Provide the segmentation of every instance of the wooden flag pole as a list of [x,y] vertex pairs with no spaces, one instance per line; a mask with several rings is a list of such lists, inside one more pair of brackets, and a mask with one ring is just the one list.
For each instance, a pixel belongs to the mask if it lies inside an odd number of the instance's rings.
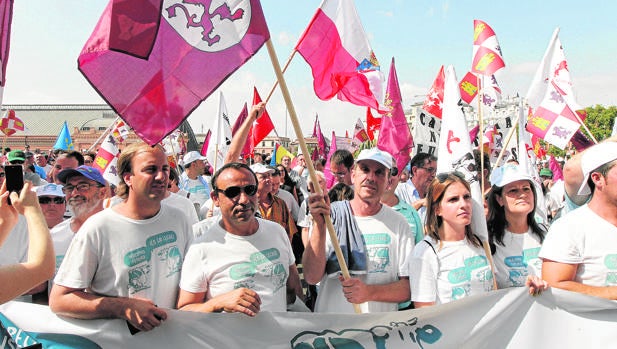
[[[276,74],[279,85],[289,112],[289,116],[301,148],[303,154],[309,154],[307,146],[302,133],[290,95],[271,40],[269,39],[266,44],[271,61]],[[349,279],[350,275],[335,232],[330,216],[328,214],[325,218],[326,226],[341,269],[342,274],[345,279]],[[305,156],[305,158],[311,180],[314,184],[315,191],[319,195],[324,195],[320,185],[310,156]],[[360,305],[354,304],[354,309],[356,313],[361,313]]]
[[[479,75],[477,75],[478,91],[477,97],[478,99],[478,112],[480,140],[479,144],[480,150],[480,176],[481,180],[480,184],[481,188],[481,197],[484,201],[484,187],[485,183],[484,168],[484,145],[483,147],[484,135],[483,123],[482,102],[481,100],[482,96],[482,80]],[[490,245],[488,240],[483,240],[482,244],[493,275],[493,289],[496,290],[498,289],[496,280],[495,275],[495,271]]]

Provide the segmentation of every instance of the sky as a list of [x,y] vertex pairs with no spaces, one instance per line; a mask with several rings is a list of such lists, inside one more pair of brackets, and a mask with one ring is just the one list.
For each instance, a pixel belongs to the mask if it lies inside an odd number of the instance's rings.
[[[441,65],[453,65],[460,80],[471,67],[474,18],[482,20],[494,28],[507,66],[496,74],[504,96],[525,95],[554,30],[558,27],[578,103],[584,106],[617,105],[617,23],[613,15],[617,12],[617,2],[592,0],[580,1],[533,0],[480,2],[468,0],[450,1],[406,0],[355,0],[358,13],[386,80],[394,57],[405,109],[423,100]],[[104,102],[77,69],[77,58],[108,1],[104,0],[16,0],[14,6],[11,46],[3,104],[98,104]],[[300,55],[296,53],[284,76],[304,135],[311,135],[315,115],[319,115],[322,130],[328,137],[333,129],[337,135],[351,134],[358,118],[365,120],[366,109],[336,99],[321,101],[313,94],[311,69]],[[230,77],[190,115],[189,120],[195,132],[205,132],[212,127],[217,113],[219,91],[223,92],[232,123],[240,112],[244,103],[252,101],[253,85],[266,98],[276,79],[265,45],[253,58]],[[297,41],[320,4],[320,0],[262,0],[262,5],[280,65],[286,64]],[[278,135],[296,139],[291,122],[287,119],[285,104],[280,90],[276,90],[267,106]]]

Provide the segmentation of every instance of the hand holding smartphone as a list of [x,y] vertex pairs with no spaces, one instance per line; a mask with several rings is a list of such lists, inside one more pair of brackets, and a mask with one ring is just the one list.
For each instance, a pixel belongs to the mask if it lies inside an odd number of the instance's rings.
[[[8,193],[15,192],[19,195],[24,185],[23,169],[21,165],[5,165],[4,167],[5,173],[6,189]],[[11,205],[11,201],[9,196],[8,200],[8,204]]]

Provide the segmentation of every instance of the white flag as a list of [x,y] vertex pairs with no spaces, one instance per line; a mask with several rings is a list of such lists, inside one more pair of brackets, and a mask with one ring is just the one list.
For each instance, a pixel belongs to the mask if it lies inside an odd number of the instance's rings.
[[219,93],[219,105],[217,118],[216,118],[210,139],[210,144],[206,156],[210,164],[216,169],[220,168],[224,164],[224,160],[231,144],[232,132],[230,124],[225,100],[222,91]]
[[480,185],[480,179],[475,164],[471,142],[464,113],[459,103],[461,97],[454,66],[447,66],[445,77],[444,100],[437,166],[437,173],[457,171],[463,174],[470,185],[473,200],[472,223],[472,230],[484,241],[488,241],[488,236],[483,206],[483,197]]

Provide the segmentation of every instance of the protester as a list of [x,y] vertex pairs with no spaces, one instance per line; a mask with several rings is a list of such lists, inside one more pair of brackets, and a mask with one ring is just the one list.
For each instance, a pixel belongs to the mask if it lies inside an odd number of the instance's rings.
[[35,161],[34,153],[30,152],[31,151],[26,151],[25,154],[25,159],[24,166],[32,166],[34,169],[34,173],[38,175],[41,179],[45,180],[47,176],[46,172],[44,168],[37,165]]
[[286,204],[291,213],[294,222],[298,222],[298,215],[300,207],[299,207],[298,203],[292,194],[285,190],[281,189],[281,183],[282,179],[281,177],[281,173],[278,168],[272,167],[273,171],[271,176],[272,194],[282,199]]
[[48,163],[48,159],[46,154],[37,153],[34,156],[35,161],[38,166],[43,168],[47,176],[48,174],[52,168],[51,164]]
[[381,198],[381,203],[385,204],[393,209],[404,217],[408,223],[412,234],[412,238],[414,245],[421,241],[424,237],[424,225],[416,209],[415,209],[410,205],[399,199],[395,192],[395,190],[399,183],[398,169],[394,163],[390,171],[389,182]]
[[109,318],[124,318],[136,329],[147,331],[159,326],[167,317],[167,312],[163,309],[175,307],[182,262],[192,240],[192,231],[182,211],[160,203],[166,196],[169,168],[164,149],[160,146],[152,147],[143,142],[130,145],[123,150],[118,160],[118,172],[120,179],[118,193],[124,201],[89,218],[75,236],[54,281],[50,297],[50,309],[60,315],[84,319]]
[[402,200],[409,204],[418,211],[423,221],[425,220],[427,207],[426,198],[425,200],[428,187],[434,178],[437,166],[437,158],[434,156],[427,153],[418,153],[410,160],[411,172],[411,180],[406,182],[400,182],[395,191],[395,194]]
[[[25,217],[29,239],[27,260],[21,263],[12,264],[0,266],[0,280],[4,280],[0,284],[0,305],[19,296],[53,276],[55,263],[52,243],[45,219],[38,203],[36,193],[31,190],[33,185],[29,182],[25,182],[24,186],[19,194],[15,192],[10,193],[6,192],[6,183],[2,184],[0,191],[0,244],[4,242],[17,223],[19,214]],[[8,204],[9,194],[12,205]]]
[[255,173],[258,180],[258,187],[257,196],[259,213],[262,218],[279,223],[287,233],[290,240],[290,242],[297,231],[296,226],[289,209],[283,200],[276,196],[272,195],[272,187],[271,178],[274,170],[260,163],[251,165],[250,169]]
[[183,156],[184,172],[179,176],[178,187],[190,193],[189,199],[192,201],[195,206],[196,212],[199,212],[200,206],[207,201],[210,195],[210,187],[207,182],[207,180],[204,176],[205,166],[204,160],[206,160],[206,157],[201,155],[196,151],[191,151]]
[[277,168],[281,174],[281,181],[280,188],[288,192],[292,195],[293,195],[296,200],[297,204],[301,204],[298,197],[298,190],[296,186],[296,184],[291,178],[288,173],[286,168],[280,164],[276,166],[276,170]]
[[24,180],[31,181],[34,186],[42,185],[48,183],[43,180],[40,176],[33,171],[28,171],[27,168],[28,165],[25,163],[26,159],[26,153],[21,150],[13,150],[8,153],[7,158],[8,163],[12,165],[21,165],[24,176]]
[[[289,239],[279,224],[255,217],[257,206],[257,177],[246,165],[238,163],[228,163],[219,169],[212,178],[212,198],[221,211],[221,219],[203,236],[203,240],[190,247],[183,265],[179,296],[177,306],[182,310],[209,312],[240,312],[253,317],[260,311],[286,311],[286,284],[300,296],[302,291]],[[260,163],[252,166],[264,166]]]
[[[309,205],[314,224],[302,259],[305,279],[310,284],[321,282],[315,308],[317,312],[354,313],[352,304],[358,304],[363,312],[397,311],[398,303],[410,300],[410,295],[407,264],[413,247],[409,225],[401,215],[385,205],[381,204],[380,200],[388,182],[389,172],[393,161],[391,155],[376,148],[361,150],[350,176],[354,185],[354,198],[349,201],[341,201],[330,204],[327,195],[312,194],[309,199]],[[340,274],[340,269],[328,234],[326,230],[324,216],[330,214],[340,243],[348,253],[348,266],[353,277],[345,280]]]
[[336,183],[343,183],[349,186],[352,186],[351,177],[351,170],[354,164],[353,154],[347,150],[343,149],[338,149],[330,156],[330,170],[335,179]]
[[540,251],[542,262],[542,277],[553,287],[609,299],[617,299],[617,287],[614,258],[617,253],[617,196],[616,188],[617,178],[617,143],[609,141],[595,145],[585,151],[580,159],[580,167],[582,174],[582,180],[577,195],[582,197],[591,195],[591,199],[588,203],[553,222]]
[[59,173],[63,170],[72,168],[73,169],[85,164],[84,163],[84,157],[80,152],[76,151],[61,151],[58,155],[55,160],[53,169],[49,172],[48,177],[49,175],[48,182],[52,183],[61,184],[56,177],[58,173]]
[[479,238],[471,231],[472,205],[470,187],[462,175],[456,172],[438,174],[427,189],[426,235],[423,241],[416,245],[409,267],[412,300],[416,308],[446,303],[466,297],[491,291],[493,287],[493,275]]
[[516,287],[524,287],[533,276],[541,277],[542,262],[538,256],[539,251],[547,230],[545,226],[538,224],[535,219],[535,209],[537,201],[536,189],[533,178],[517,165],[508,165],[496,168],[493,172],[490,179],[493,185],[488,198],[489,211],[487,221],[489,239],[493,252],[496,280],[499,288]]

